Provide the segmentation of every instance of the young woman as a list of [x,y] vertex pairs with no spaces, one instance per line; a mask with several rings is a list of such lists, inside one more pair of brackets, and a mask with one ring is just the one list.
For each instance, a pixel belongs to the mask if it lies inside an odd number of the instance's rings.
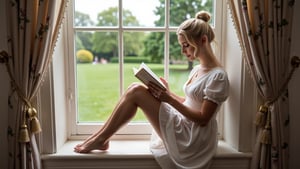
[[82,143],[74,147],[74,151],[80,153],[87,153],[93,150],[107,150],[109,147],[109,139],[118,129],[129,122],[135,115],[138,107],[141,108],[147,118],[153,127],[155,131],[151,140],[151,149],[158,162],[162,168],[207,168],[216,151],[217,145],[217,128],[216,115],[221,105],[226,99],[228,95],[229,85],[227,75],[223,68],[214,55],[211,45],[215,36],[213,30],[209,24],[210,16],[208,12],[198,12],[195,18],[189,19],[183,22],[177,30],[178,40],[183,53],[189,61],[198,60],[200,64],[195,66],[190,73],[187,81],[183,87],[185,93],[185,97],[178,96],[169,90],[167,81],[161,77],[162,82],[167,86],[167,90],[163,90],[153,84],[147,86],[137,83],[132,84],[120,99],[110,117],[101,129],[88,138]]

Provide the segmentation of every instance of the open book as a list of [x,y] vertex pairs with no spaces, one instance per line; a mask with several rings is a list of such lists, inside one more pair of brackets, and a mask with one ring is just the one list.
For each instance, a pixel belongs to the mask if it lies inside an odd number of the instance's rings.
[[150,81],[157,85],[158,86],[165,90],[166,88],[164,84],[163,84],[159,78],[145,63],[141,63],[140,67],[137,69],[138,68],[133,68],[134,74],[136,77],[146,85],[148,85]]

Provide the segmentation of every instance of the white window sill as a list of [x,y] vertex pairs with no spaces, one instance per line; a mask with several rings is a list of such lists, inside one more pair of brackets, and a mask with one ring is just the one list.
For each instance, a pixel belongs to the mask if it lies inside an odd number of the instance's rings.
[[[150,169],[155,169],[159,168],[159,167],[149,149],[149,141],[110,141],[110,147],[108,151],[94,151],[88,154],[81,154],[73,152],[73,147],[80,142],[78,141],[68,141],[59,149],[57,153],[53,154],[46,154],[42,155],[42,164],[44,169],[57,169],[61,168],[66,169],[78,169],[113,168],[137,168],[141,169],[145,168]],[[220,169],[224,168],[239,169],[244,169],[249,168],[250,163],[251,159],[251,154],[247,153],[242,153],[238,152],[222,141],[220,140],[216,156],[214,157],[213,162],[211,169]]]

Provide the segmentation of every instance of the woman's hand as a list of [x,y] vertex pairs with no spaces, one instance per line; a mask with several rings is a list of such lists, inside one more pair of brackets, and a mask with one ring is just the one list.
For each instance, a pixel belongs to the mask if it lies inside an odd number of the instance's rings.
[[163,83],[165,85],[166,89],[163,89],[153,83],[150,82],[150,84],[148,86],[150,93],[156,98],[161,101],[168,102],[169,99],[170,101],[171,96],[169,90],[168,82],[163,78],[160,78],[160,79]]
[[166,89],[169,90],[169,86],[168,83],[164,78],[160,77],[161,82],[165,85]]

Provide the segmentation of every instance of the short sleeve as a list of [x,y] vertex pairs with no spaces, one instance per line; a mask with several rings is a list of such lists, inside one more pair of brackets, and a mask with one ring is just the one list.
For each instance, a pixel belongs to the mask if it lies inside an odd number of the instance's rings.
[[216,103],[219,105],[227,99],[229,92],[229,83],[228,79],[227,74],[225,71],[221,70],[217,70],[215,73],[210,76],[206,84],[204,91],[204,99],[207,99]]

